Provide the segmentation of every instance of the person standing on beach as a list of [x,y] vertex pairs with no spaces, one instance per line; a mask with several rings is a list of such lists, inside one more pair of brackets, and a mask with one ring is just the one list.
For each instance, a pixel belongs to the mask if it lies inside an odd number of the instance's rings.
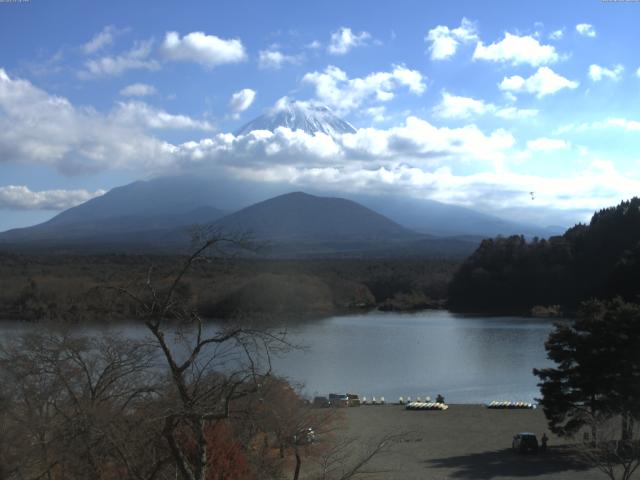
[[542,452],[546,451],[547,447],[548,437],[546,436],[546,432],[543,432],[543,434],[541,438],[541,450]]

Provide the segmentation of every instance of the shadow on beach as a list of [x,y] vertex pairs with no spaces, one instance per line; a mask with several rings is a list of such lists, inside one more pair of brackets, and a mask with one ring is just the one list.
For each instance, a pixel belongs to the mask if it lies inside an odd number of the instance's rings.
[[520,454],[508,449],[426,460],[425,465],[429,468],[439,468],[449,470],[448,478],[479,479],[489,479],[503,477],[532,477],[544,475],[554,475],[550,478],[561,478],[562,472],[589,470],[590,466],[576,456],[575,451],[567,447],[551,447],[545,453],[531,454]]

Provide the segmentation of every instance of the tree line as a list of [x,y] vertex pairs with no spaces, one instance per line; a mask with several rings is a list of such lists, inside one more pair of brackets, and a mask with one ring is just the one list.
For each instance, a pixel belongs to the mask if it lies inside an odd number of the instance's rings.
[[590,298],[610,299],[619,296],[628,301],[635,301],[640,293],[640,198],[635,197],[614,207],[603,209],[594,214],[589,224],[579,224],[567,230],[564,235],[543,239],[535,238],[529,241],[522,236],[500,237],[484,240],[478,248],[461,266],[453,277],[448,289],[448,305],[455,310],[521,313],[527,313],[536,305],[561,305],[566,312],[576,312],[581,302]]

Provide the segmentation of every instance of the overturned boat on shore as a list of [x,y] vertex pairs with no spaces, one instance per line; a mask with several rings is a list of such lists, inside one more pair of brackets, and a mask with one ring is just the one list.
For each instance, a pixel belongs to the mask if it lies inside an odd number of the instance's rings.
[[408,410],[434,410],[443,411],[449,408],[447,404],[438,402],[419,402],[410,402],[406,404],[405,409]]
[[499,401],[498,401],[491,401],[487,406],[487,408],[492,409],[535,409],[536,405],[532,403],[524,402]]

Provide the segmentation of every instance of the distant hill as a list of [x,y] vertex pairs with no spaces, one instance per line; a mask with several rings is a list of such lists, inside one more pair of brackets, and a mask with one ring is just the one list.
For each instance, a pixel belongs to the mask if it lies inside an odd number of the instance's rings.
[[418,235],[387,218],[355,202],[341,198],[320,197],[300,192],[294,192],[276,197],[250,206],[220,219],[214,224],[224,230],[234,232],[250,231],[257,237],[262,239],[313,242],[329,240],[333,241],[363,238],[371,240],[415,239]]
[[450,307],[460,310],[483,311],[503,311],[525,313],[535,306],[561,305],[569,312],[574,311],[581,301],[591,298],[609,298],[620,296],[629,301],[638,301],[640,294],[640,198],[636,197],[619,205],[596,212],[588,225],[579,224],[567,230],[563,235],[535,241],[528,241],[520,236],[484,240],[477,249],[464,263],[451,282],[449,293]]
[[442,239],[416,233],[377,213],[355,202],[341,198],[315,196],[300,192],[294,192],[276,197],[253,205],[218,220],[214,225],[218,230],[234,233],[248,232],[252,238],[268,241],[268,253],[277,256],[333,256],[337,255],[356,256],[402,257],[407,256],[463,256],[469,254],[478,243],[480,239]]

